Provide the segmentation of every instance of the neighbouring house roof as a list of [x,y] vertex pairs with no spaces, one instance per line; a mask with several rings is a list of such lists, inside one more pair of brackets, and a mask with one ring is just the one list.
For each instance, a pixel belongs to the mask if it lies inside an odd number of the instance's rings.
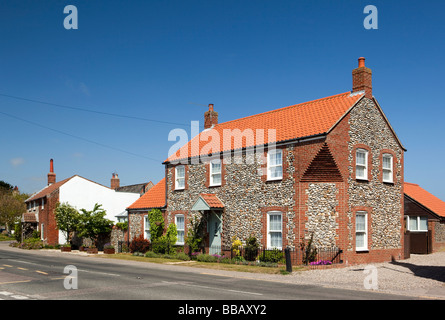
[[193,211],[196,210],[203,210],[220,209],[224,208],[224,205],[220,200],[215,194],[207,194],[201,193],[203,194],[199,194],[199,198],[198,199],[193,206],[191,210]]
[[35,200],[45,197],[49,195],[53,192],[59,188],[64,184],[76,176],[72,176],[72,177],[66,179],[55,183],[45,187],[41,190],[36,193],[26,200],[25,201],[25,202],[29,202]]
[[123,192],[138,193],[143,194],[150,189],[153,185],[154,184],[150,181],[151,182],[131,185],[119,187],[114,190],[118,192]]
[[[242,118],[235,120],[217,124],[211,129],[205,130],[193,138],[185,145],[179,149],[164,162],[166,163],[209,154],[250,147],[270,143],[276,143],[311,137],[328,133],[349,111],[359,100],[365,96],[364,91],[358,92],[347,92],[308,102],[297,104],[263,113]],[[241,146],[236,145],[235,140],[226,134],[223,134],[225,130],[235,130],[240,129],[241,134],[246,130],[252,130],[254,141],[246,141],[250,139],[243,139]],[[276,129],[276,135],[274,140],[272,134],[269,138],[268,129]],[[264,132],[264,138],[258,133],[257,135],[257,130]],[[220,136],[213,142],[216,133]],[[211,148],[208,141],[212,141]]]
[[166,203],[166,189],[165,178],[164,178],[151,188],[143,195],[137,200],[126,209],[128,210],[145,209],[160,208],[164,207]]
[[436,214],[441,217],[445,218],[445,202],[440,199],[422,188],[417,184],[404,182],[404,192],[407,196],[420,204]]
[[[25,203],[39,199],[47,196],[75,177],[78,177],[112,190],[108,187],[103,185],[89,179],[87,179],[78,175],[75,175],[71,177],[60,181],[45,187],[41,190],[36,193],[26,200],[25,199]],[[128,186],[123,186],[117,189],[121,190],[116,190],[117,192],[140,193],[143,188],[148,185],[152,183],[150,181],[147,185],[147,183]]]

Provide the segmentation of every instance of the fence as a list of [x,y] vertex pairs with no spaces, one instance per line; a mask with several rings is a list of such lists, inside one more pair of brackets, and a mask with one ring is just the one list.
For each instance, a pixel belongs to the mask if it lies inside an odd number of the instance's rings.
[[235,251],[230,247],[211,246],[202,249],[202,251],[209,254],[214,254],[223,255],[232,259],[238,256],[242,257],[248,261],[254,261],[258,260],[262,262],[289,263],[292,265],[318,265],[339,264],[343,263],[342,256],[343,251],[337,247],[324,247],[314,248],[310,251],[307,251],[296,248],[287,248],[287,255],[286,254],[286,249],[271,249],[263,248],[253,249],[249,247],[238,247]]
[[[298,248],[275,249],[261,248],[253,249],[250,247],[239,247],[235,250],[230,247],[218,246],[212,246],[200,249],[202,253],[213,254],[227,257],[233,259],[237,257],[241,257],[248,261],[254,261],[258,260],[262,262],[282,263],[288,265],[318,265],[339,264],[343,263],[342,256],[343,251],[337,247],[322,247],[314,248],[311,250],[302,250]],[[117,253],[128,252],[127,241],[118,241]],[[192,256],[192,253],[188,247],[184,246],[176,248]]]

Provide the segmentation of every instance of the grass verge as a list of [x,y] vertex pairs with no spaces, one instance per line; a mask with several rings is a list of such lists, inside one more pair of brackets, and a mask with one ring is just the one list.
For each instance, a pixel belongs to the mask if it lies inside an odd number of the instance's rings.
[[[265,267],[245,265],[232,264],[220,263],[209,262],[187,261],[180,260],[176,259],[158,258],[153,258],[138,256],[133,256],[132,254],[124,253],[118,253],[120,254],[104,255],[97,256],[103,258],[125,260],[145,262],[163,264],[178,265],[199,268],[203,268],[219,270],[233,271],[244,272],[259,273],[268,274],[280,274],[284,275],[289,274],[286,270],[285,266],[271,267]],[[293,271],[301,271],[305,269],[304,267],[293,266]]]

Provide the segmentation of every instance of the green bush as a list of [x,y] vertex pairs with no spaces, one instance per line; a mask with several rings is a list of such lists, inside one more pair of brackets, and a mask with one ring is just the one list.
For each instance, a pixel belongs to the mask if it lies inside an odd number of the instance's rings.
[[150,258],[156,258],[160,257],[160,255],[152,251],[148,251],[145,253],[145,257]]
[[196,256],[196,259],[200,262],[217,262],[218,260],[218,258],[214,256],[207,254],[200,254]]
[[173,243],[171,243],[167,237],[168,236],[163,235],[157,239],[152,241],[152,248],[153,252],[160,254],[175,254],[176,252],[176,248]]
[[262,253],[260,254],[259,258],[260,262],[270,262],[275,263],[284,262],[284,254],[281,250],[277,249],[274,249],[270,250],[266,250]]
[[178,253],[175,256],[176,259],[185,261],[189,261],[190,259],[190,257],[186,254],[182,252]]
[[256,238],[254,236],[250,236],[246,241],[246,245],[244,249],[244,256],[245,260],[252,261],[256,261],[256,259],[258,255],[258,251],[259,245]]

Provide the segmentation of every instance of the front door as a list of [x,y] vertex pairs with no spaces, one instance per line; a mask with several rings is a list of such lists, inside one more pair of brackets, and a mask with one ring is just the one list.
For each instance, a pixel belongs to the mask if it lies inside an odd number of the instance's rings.
[[221,242],[222,220],[222,214],[212,210],[210,211],[209,212],[208,227],[209,235],[209,254],[217,254],[221,253]]

